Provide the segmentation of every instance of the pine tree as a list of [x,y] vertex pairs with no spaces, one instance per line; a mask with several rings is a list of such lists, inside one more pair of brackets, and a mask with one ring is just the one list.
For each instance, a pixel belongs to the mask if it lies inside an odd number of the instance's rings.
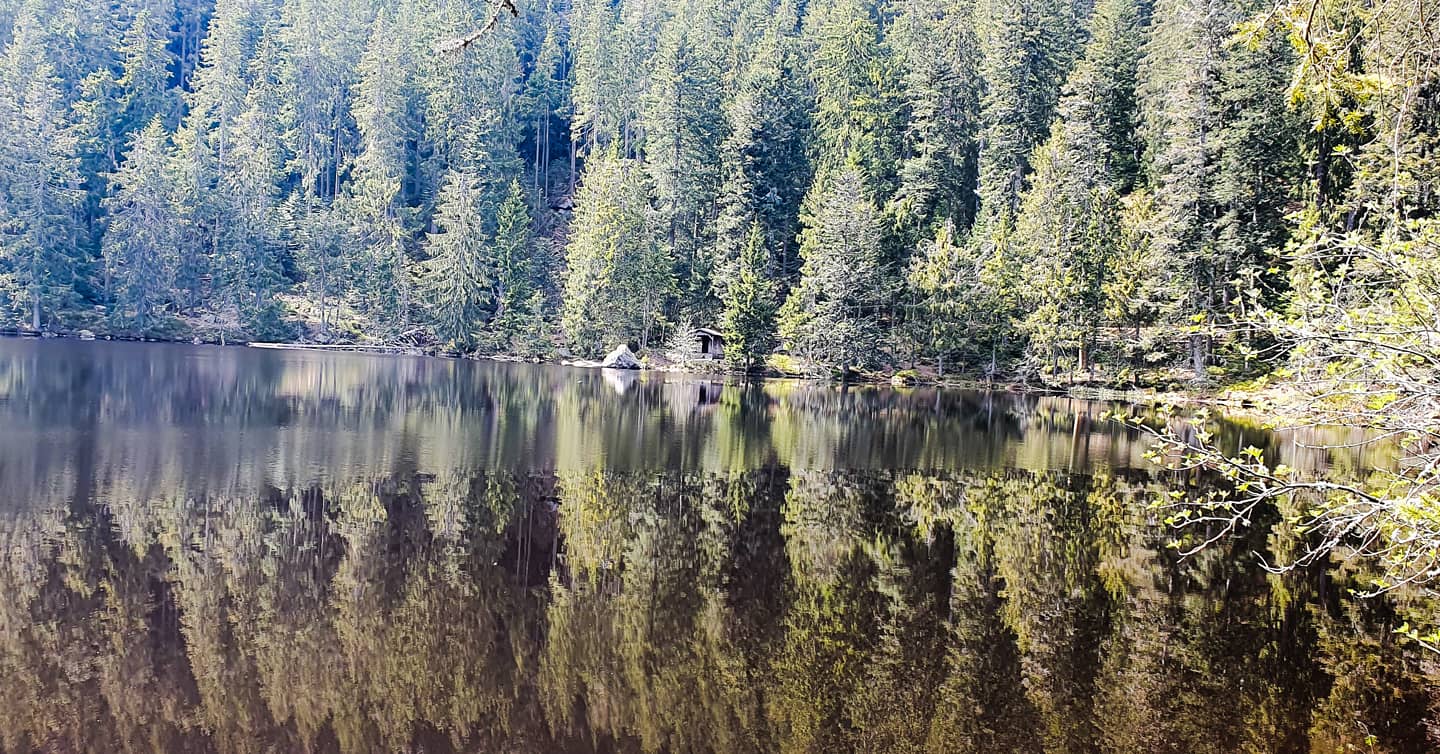
[[280,51],[275,74],[285,106],[281,119],[287,151],[293,156],[288,169],[298,174],[302,193],[327,201],[337,194],[341,168],[354,155],[356,138],[350,120],[349,96],[359,77],[359,65],[374,5],[360,0],[290,0],[282,6],[277,34]]
[[622,159],[613,147],[604,154],[591,157],[576,202],[576,210],[566,254],[567,264],[563,303],[562,326],[573,348],[593,355],[613,345],[633,340],[644,348],[663,323],[663,311],[675,288],[672,262],[651,236],[647,222],[649,190],[642,165],[635,161]]
[[1114,255],[1104,284],[1105,312],[1108,321],[1117,326],[1129,328],[1132,334],[1130,345],[1132,352],[1140,346],[1140,328],[1154,318],[1160,298],[1156,291],[1163,281],[1164,262],[1157,257],[1151,236],[1156,225],[1154,202],[1147,192],[1136,191],[1123,199],[1119,220],[1119,235],[1115,242]]
[[351,284],[344,273],[345,251],[352,243],[344,217],[339,210],[298,193],[290,196],[283,209],[290,226],[293,254],[305,276],[305,289],[319,316],[319,324],[322,337],[329,337],[336,320],[337,311]]
[[1135,92],[1140,40],[1139,15],[1135,0],[1104,0],[1094,12],[1091,41],[1067,82],[1048,141],[1034,155],[1030,189],[1024,193],[1010,261],[1025,284],[1025,319],[1019,326],[1029,337],[1031,353],[1054,368],[1064,353],[1075,353],[1075,365],[1083,371],[1091,367],[1090,353],[1105,318],[1105,285],[1114,253],[1119,211],[1118,193],[1134,183]]
[[495,293],[496,307],[494,317],[488,329],[490,339],[496,348],[507,351],[523,351],[523,342],[532,328],[530,308],[538,291],[535,278],[535,249],[532,238],[532,221],[525,197],[525,190],[518,180],[512,182],[510,191],[497,213],[495,237],[491,253],[496,274]]
[[[283,216],[278,210],[284,153],[279,112],[281,107],[272,73],[263,73],[247,95],[247,108],[235,121],[225,159],[219,164],[216,260],[222,290],[240,318],[240,324],[249,335],[258,339],[284,338],[290,335],[278,297],[286,283],[281,255]],[[256,66],[273,70],[262,61]]]
[[869,4],[861,0],[837,0],[824,9],[814,33],[818,40],[811,75],[816,88],[815,139],[819,170],[839,169],[853,162],[857,164],[872,196],[885,200],[894,192],[899,150],[898,93],[895,88],[895,66],[882,42],[880,30]]
[[531,163],[532,189],[538,201],[551,193],[550,167],[553,159],[554,121],[566,111],[569,101],[569,89],[564,80],[564,50],[560,39],[561,31],[558,20],[548,13],[544,25],[544,36],[535,54],[533,67],[526,79],[524,90],[525,116],[530,123],[533,154]]
[[463,351],[472,349],[487,317],[495,305],[494,288],[497,273],[489,252],[489,241],[484,226],[483,198],[478,179],[466,173],[454,173],[445,183],[436,212],[435,222],[439,230],[429,235],[427,250],[430,256],[421,275],[437,336],[444,342]]
[[916,308],[910,319],[910,327],[924,354],[934,358],[941,378],[957,361],[976,365],[991,360],[1002,327],[1010,324],[997,314],[1003,312],[982,259],[976,254],[977,246],[957,237],[954,220],[937,227],[934,237],[923,240],[912,258],[907,280]]
[[667,247],[667,254],[678,263],[681,287],[690,308],[703,307],[710,292],[711,275],[707,260],[700,255],[706,245],[719,186],[719,147],[724,137],[721,107],[720,62],[712,31],[695,18],[677,17],[662,30],[658,49],[650,64],[649,89],[644,99],[641,123],[645,133],[644,156],[654,193],[655,222],[660,232],[659,241]]
[[877,315],[885,299],[882,287],[886,273],[882,268],[883,223],[879,212],[869,198],[860,168],[852,165],[819,182],[812,191],[800,248],[803,262],[800,279],[779,312],[779,334],[787,347],[815,363],[836,366],[847,376],[851,368],[875,365],[883,358],[880,349],[882,331]]
[[120,127],[117,134],[124,144],[125,136],[145,127],[156,117],[160,117],[167,127],[173,128],[178,117],[178,91],[171,86],[177,62],[176,56],[170,49],[172,26],[177,20],[177,10],[174,0],[141,0],[136,3],[119,46],[120,73],[115,83],[121,94]]
[[14,38],[0,59],[0,258],[4,275],[27,310],[30,328],[41,329],[46,313],[53,315],[73,302],[79,262],[75,216],[80,198],[78,144],[66,116],[58,78],[46,54],[39,18],[23,15],[18,21]]
[[979,192],[982,210],[992,219],[1013,215],[1018,205],[1032,152],[1047,135],[1061,86],[1077,53],[1078,25],[1072,6],[1059,0],[977,0],[974,9],[974,23],[981,52],[980,74],[986,88],[981,99],[982,148],[979,158]]
[[[278,177],[278,138],[264,138],[253,130],[245,145],[238,144],[237,124],[250,107],[250,84],[256,69],[254,62],[262,27],[270,20],[270,5],[242,0],[220,0],[216,3],[198,54],[199,63],[190,79],[193,88],[185,99],[188,110],[183,125],[176,134],[173,173],[176,177],[175,202],[180,211],[183,257],[178,280],[186,289],[186,308],[202,308],[217,314],[237,308],[242,297],[252,302],[257,298],[238,294],[237,283],[244,279],[236,250],[236,229],[244,227],[237,217],[240,197],[235,194],[235,166],[251,158],[246,154],[237,162],[237,148],[257,148],[262,161],[248,167],[269,170],[269,180]],[[273,205],[274,185],[253,187],[261,193],[259,204]],[[255,234],[254,222],[269,222],[253,217],[247,232]],[[277,277],[267,272],[261,279],[274,283]]]
[[1111,188],[1093,180],[1093,152],[1072,148],[1065,140],[1066,124],[1057,122],[1050,141],[1036,154],[1033,188],[1025,194],[1015,233],[1011,262],[1024,284],[1023,306],[1027,310],[1020,329],[1029,337],[1031,351],[1054,369],[1064,352],[1075,352],[1075,367],[1083,371],[1089,368],[1088,357],[1097,329],[1102,325],[1105,301],[1103,287],[1114,252],[1114,241],[1118,228],[1118,200]]
[[756,221],[752,226],[733,281],[727,289],[722,324],[725,341],[725,357],[730,364],[748,371],[773,350],[775,342],[776,291],[771,276],[770,254],[765,245],[763,230]]
[[806,153],[810,124],[805,86],[798,69],[793,9],[784,3],[739,70],[735,94],[726,108],[727,136],[720,149],[722,183],[718,200],[714,247],[709,263],[713,271],[714,300],[725,300],[727,287],[734,277],[753,222],[759,222],[774,259],[775,273],[787,279],[798,270],[798,255],[795,251],[800,205],[811,179],[810,162]]
[[1158,256],[1169,261],[1164,290],[1168,323],[1187,334],[1190,366],[1198,380],[1207,378],[1217,342],[1212,326],[1232,316],[1237,293],[1251,287],[1248,281],[1263,273],[1284,234],[1282,217],[1300,171],[1297,123],[1276,103],[1284,90],[1283,76],[1276,73],[1291,54],[1283,43],[1269,41],[1252,50],[1227,47],[1239,9],[1221,0],[1170,0],[1156,5],[1154,27],[1142,63],[1141,107],[1149,173],[1156,202],[1157,225],[1153,240]]
[[1143,145],[1139,129],[1140,115],[1138,97],[1140,60],[1151,13],[1152,0],[1099,0],[1090,21],[1091,36],[1080,62],[1068,85],[1068,94],[1060,106],[1060,117],[1068,121],[1085,118],[1097,132],[1105,179],[1120,196],[1129,193],[1139,181]]
[[952,220],[962,232],[972,224],[978,201],[975,194],[978,179],[979,103],[978,44],[971,21],[973,0],[949,0],[937,4],[928,0],[909,0],[898,4],[898,15],[888,37],[904,70],[902,94],[909,117],[903,127],[905,157],[899,172],[900,187],[887,209],[900,229],[911,239],[927,222],[939,225]]
[[137,134],[122,166],[110,179],[112,195],[105,200],[108,220],[103,242],[103,250],[115,308],[113,319],[117,324],[144,332],[157,325],[156,316],[172,300],[181,258],[179,227],[180,222],[173,198],[174,184],[168,152],[169,142],[161,116],[156,116],[151,123]]
[[[426,55],[419,57],[416,84],[422,98],[420,112],[425,124],[423,150],[428,153],[421,163],[422,195],[433,196],[439,182],[450,170],[479,168],[473,171],[486,205],[493,210],[502,202],[512,181],[523,174],[523,164],[518,147],[520,128],[515,116],[520,111],[517,93],[523,81],[520,60],[515,48],[513,27],[505,24],[480,37],[459,56]],[[460,35],[485,23],[476,8],[458,4],[443,4],[429,17],[414,20],[415,33]]]
[[349,213],[353,243],[348,250],[348,273],[354,280],[357,306],[391,335],[404,331],[409,322],[412,293],[407,249],[413,235],[407,200],[414,189],[413,168],[417,158],[410,146],[419,137],[410,49],[401,26],[391,13],[382,11],[372,24],[369,38],[359,64],[359,78],[352,104],[352,115],[359,138],[358,152],[352,167],[344,209]]

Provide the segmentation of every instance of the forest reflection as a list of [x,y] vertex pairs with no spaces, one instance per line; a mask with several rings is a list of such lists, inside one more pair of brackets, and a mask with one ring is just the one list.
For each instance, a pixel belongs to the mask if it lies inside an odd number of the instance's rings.
[[78,496],[12,509],[0,520],[0,747],[6,751],[423,752],[1423,752],[1437,701],[1426,658],[1393,640],[1398,618],[1386,600],[1347,600],[1354,569],[1267,574],[1254,553],[1294,546],[1285,524],[1182,561],[1165,544],[1169,534],[1144,503],[1170,481],[1127,469],[1079,473],[1009,469],[910,472],[758,469],[721,473],[590,470],[516,472],[453,467],[243,494]]
[[[377,474],[434,472],[439,469],[673,471],[724,473],[777,467],[812,470],[1009,468],[1039,471],[1145,470],[1152,466],[1143,456],[1152,444],[1141,432],[1099,418],[1116,405],[1058,396],[926,389],[900,390],[779,381],[739,383],[675,375],[452,360],[128,343],[93,342],[0,340],[0,492],[15,506],[34,506],[54,499],[262,494],[267,485],[298,489],[319,481],[372,478]],[[1377,461],[1314,448],[1317,438],[1221,421],[1215,428],[1220,446],[1235,451],[1250,443],[1294,468],[1348,472]],[[1352,438],[1328,431],[1323,439],[1336,444]]]

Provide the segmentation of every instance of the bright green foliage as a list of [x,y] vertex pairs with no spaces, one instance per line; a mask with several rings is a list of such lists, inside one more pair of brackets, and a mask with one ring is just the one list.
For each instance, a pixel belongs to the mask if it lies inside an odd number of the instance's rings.
[[652,239],[648,225],[649,189],[643,168],[636,161],[621,158],[613,148],[590,159],[576,202],[576,211],[566,252],[567,266],[562,305],[562,326],[573,349],[594,356],[619,344],[634,341],[644,348],[662,323],[665,306],[674,291],[673,267],[663,247]]
[[479,181],[469,174],[457,173],[450,176],[443,189],[436,212],[437,231],[429,235],[427,250],[430,258],[425,267],[422,280],[437,335],[446,343],[462,350],[472,349],[477,341],[477,335],[495,304],[494,288],[498,274],[486,231]]
[[1106,319],[1111,325],[1128,329],[1131,347],[1138,346],[1140,328],[1154,318],[1157,297],[1155,290],[1162,282],[1164,262],[1157,257],[1151,237],[1154,215],[1154,202],[1146,192],[1136,192],[1124,198],[1120,212],[1118,234],[1114,242],[1113,253],[1103,286]]
[[770,254],[765,245],[763,230],[757,221],[752,226],[733,281],[727,290],[722,320],[726,359],[733,365],[747,370],[773,350],[775,341],[774,332],[777,304],[775,286],[771,279]]
[[946,223],[936,230],[934,237],[922,241],[912,259],[907,281],[911,295],[916,304],[910,329],[923,354],[934,357],[939,375],[943,377],[948,366],[958,362],[993,372],[995,353],[1007,322],[1001,317],[1004,311],[983,259],[977,255],[977,246],[956,238],[954,223]]
[[870,5],[862,0],[835,0],[822,9],[815,32],[817,43],[811,74],[816,89],[815,138],[820,170],[837,169],[852,162],[858,163],[869,190],[879,196],[888,196],[893,189],[899,154],[899,123],[896,119],[899,105],[895,67],[883,47],[879,28]]
[[825,184],[818,184],[810,199],[800,251],[803,262],[801,278],[780,310],[779,334],[788,349],[816,363],[835,366],[846,372],[851,368],[877,365],[885,358],[880,349],[882,331],[877,314],[886,301],[881,256],[883,225],[879,211],[870,200],[859,169],[853,166],[838,171]]

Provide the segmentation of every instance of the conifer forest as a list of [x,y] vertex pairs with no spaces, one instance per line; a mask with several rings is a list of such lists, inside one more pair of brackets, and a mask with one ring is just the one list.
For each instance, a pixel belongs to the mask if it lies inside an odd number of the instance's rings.
[[538,358],[601,355],[620,342],[654,353],[694,326],[724,332],[726,359],[739,368],[775,359],[833,369],[900,369],[1046,380],[1245,379],[1305,353],[1306,333],[1364,330],[1394,346],[1435,335],[1439,96],[1436,0],[519,0],[0,0],[0,329],[175,339],[411,343],[462,353]]

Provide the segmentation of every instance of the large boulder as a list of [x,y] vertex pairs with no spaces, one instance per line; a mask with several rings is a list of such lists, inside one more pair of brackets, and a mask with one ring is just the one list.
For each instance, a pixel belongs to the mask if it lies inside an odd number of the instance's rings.
[[637,370],[642,367],[636,355],[624,344],[622,344],[607,355],[601,364],[604,368]]

